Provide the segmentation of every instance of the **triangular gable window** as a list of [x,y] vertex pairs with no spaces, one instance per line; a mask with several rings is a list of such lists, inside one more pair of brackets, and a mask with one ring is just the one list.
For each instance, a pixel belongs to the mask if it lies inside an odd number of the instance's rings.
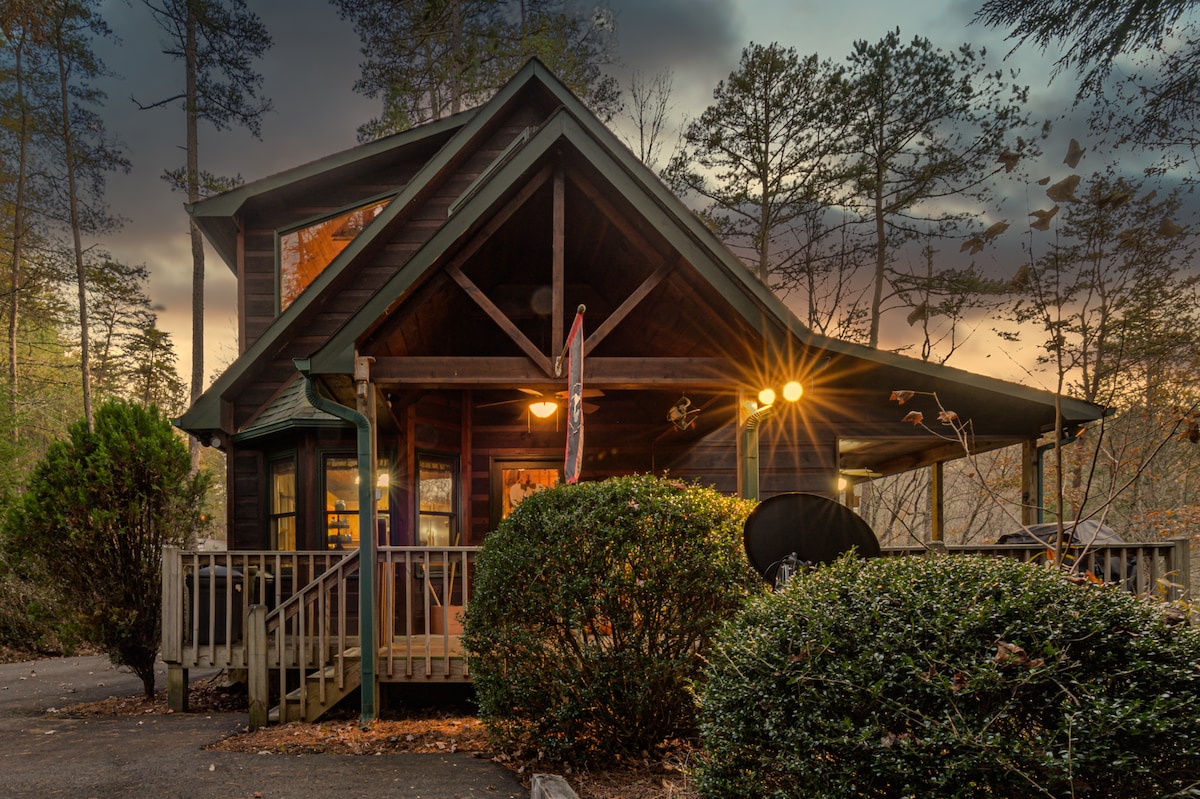
[[315,280],[343,249],[375,219],[391,201],[391,197],[366,204],[279,235],[279,311],[284,311]]

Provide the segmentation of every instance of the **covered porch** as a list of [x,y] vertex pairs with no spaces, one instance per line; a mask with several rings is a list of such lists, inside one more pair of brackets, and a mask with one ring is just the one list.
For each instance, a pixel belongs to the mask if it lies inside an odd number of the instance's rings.
[[[364,616],[360,608],[360,553],[255,551],[201,552],[167,548],[163,556],[163,626],[162,657],[168,667],[169,708],[185,711],[188,669],[219,668],[243,674],[248,685],[252,729],[274,721],[315,720],[360,686],[365,672],[377,683],[463,683],[472,678],[461,640],[463,618],[470,605],[477,547],[381,547],[375,553],[376,602],[370,603],[374,660],[362,662]],[[1135,594],[1157,596],[1173,601],[1191,596],[1189,540],[1184,538],[1169,541],[1088,548],[1074,566],[1084,579],[1097,574]],[[974,546],[884,548],[884,557],[948,554],[976,554],[1040,563],[1053,558],[1053,551],[1030,545],[978,545]]]

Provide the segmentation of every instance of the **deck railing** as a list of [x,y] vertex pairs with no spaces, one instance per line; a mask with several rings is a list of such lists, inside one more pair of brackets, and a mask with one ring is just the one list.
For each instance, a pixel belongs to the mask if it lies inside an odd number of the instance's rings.
[[161,656],[166,663],[188,668],[245,668],[245,613],[250,605],[263,604],[270,610],[284,604],[297,590],[328,570],[347,555],[343,552],[323,551],[280,552],[276,551],[184,551],[174,547],[165,547],[163,554],[163,630]]
[[377,581],[382,601],[379,615],[381,648],[379,674],[382,679],[411,679],[422,676],[456,680],[470,679],[461,643],[462,620],[469,605],[477,547],[381,547],[378,553],[379,569]]
[[358,577],[360,569],[359,553],[353,550],[272,610],[262,605],[252,606],[248,621],[249,696],[252,729],[266,723],[269,704],[269,673],[275,671],[278,681],[279,721],[283,723],[305,717],[311,706],[328,708],[345,694],[349,681],[357,685],[359,657]]
[[[256,721],[265,723],[269,673],[276,672],[281,721],[338,699],[357,678],[359,658],[358,553],[237,551],[225,552],[187,552],[168,546],[163,553],[163,624],[162,657],[168,666],[169,700],[173,709],[185,709],[187,668],[247,669]],[[463,618],[471,601],[477,547],[380,547],[377,558],[376,675],[380,681],[469,681],[470,675],[461,640]],[[1133,593],[1160,596],[1169,600],[1191,598],[1189,540],[1182,538],[1162,542],[1096,546],[1070,553],[1072,568],[1106,582],[1121,584]],[[980,554],[1041,563],[1053,558],[1053,549],[1035,545],[951,545],[937,549],[956,554]],[[928,546],[884,547],[884,556],[911,556],[930,552]]]
[[[1064,556],[1064,563],[1077,573],[1098,581],[1120,585],[1135,594],[1158,596],[1171,601],[1194,596],[1191,591],[1190,540],[1185,537],[1158,542],[1094,545],[1069,549]],[[947,545],[939,549],[950,554],[974,554],[1013,558],[1027,562],[1042,563],[1055,559],[1055,549],[1044,545],[974,544],[970,545]],[[883,556],[921,555],[931,550],[925,546],[883,547]]]

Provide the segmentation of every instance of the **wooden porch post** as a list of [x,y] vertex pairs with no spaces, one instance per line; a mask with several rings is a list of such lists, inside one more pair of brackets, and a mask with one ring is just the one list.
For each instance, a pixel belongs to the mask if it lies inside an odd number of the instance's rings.
[[1022,445],[1022,468],[1021,483],[1022,489],[1021,512],[1021,523],[1025,525],[1038,524],[1041,505],[1041,486],[1040,453],[1037,440],[1026,440]]
[[[248,663],[247,685],[249,724],[250,732],[267,725],[269,714],[269,673],[266,628],[267,606],[255,603],[248,608],[246,636],[247,640],[246,648]],[[281,713],[286,701],[281,698]]]
[[177,546],[163,546],[161,587],[162,609],[162,622],[161,657],[167,665],[168,707],[172,712],[187,712],[187,700],[188,670],[182,666],[183,620],[183,583],[181,551]]
[[[361,677],[360,695],[361,701],[361,720],[365,723],[376,719],[376,605],[375,575],[377,570],[376,546],[377,511],[375,497],[377,462],[376,391],[369,374],[371,357],[355,357],[356,410],[367,420],[369,432],[366,453],[359,451],[360,553],[360,581],[359,585]],[[364,459],[368,465],[363,469]]]
[[1191,540],[1189,536],[1185,536],[1174,539],[1175,550],[1174,555],[1174,565],[1178,573],[1173,581],[1182,587],[1174,590],[1172,599],[1190,601],[1193,596],[1191,581]]
[[944,464],[941,460],[931,464],[931,542],[944,543]]

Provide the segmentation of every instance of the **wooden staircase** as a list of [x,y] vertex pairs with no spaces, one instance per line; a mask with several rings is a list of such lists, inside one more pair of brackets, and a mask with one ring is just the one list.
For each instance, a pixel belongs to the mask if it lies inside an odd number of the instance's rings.
[[[260,605],[251,607],[247,617],[248,688],[251,730],[276,719],[281,723],[297,720],[314,721],[360,685],[361,677],[358,628],[357,589],[360,564],[358,552],[354,550],[271,611]],[[270,674],[277,673],[279,705],[269,710]]]
[[332,663],[321,670],[312,672],[305,676],[303,685],[289,692],[271,712],[271,720],[286,723],[292,721],[314,722],[361,685],[360,647],[352,647],[342,654],[341,663]]

